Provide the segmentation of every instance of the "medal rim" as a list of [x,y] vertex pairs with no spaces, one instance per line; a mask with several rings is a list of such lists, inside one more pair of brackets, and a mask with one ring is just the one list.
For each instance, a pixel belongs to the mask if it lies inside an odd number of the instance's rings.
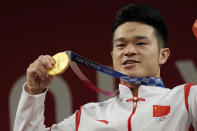
[[[66,64],[64,68],[61,68],[61,70],[57,72],[54,72],[55,68],[53,67],[52,69],[48,70],[47,71],[48,74],[52,76],[59,75],[63,73],[68,67],[70,63],[70,59],[68,55],[69,54],[63,53],[65,52],[61,52],[59,53],[58,53],[53,56],[52,56],[55,60],[55,62],[57,62],[56,56],[57,57],[59,55],[64,55],[66,57],[67,61],[66,63],[65,61]],[[55,64],[56,64],[57,63],[55,63]]]

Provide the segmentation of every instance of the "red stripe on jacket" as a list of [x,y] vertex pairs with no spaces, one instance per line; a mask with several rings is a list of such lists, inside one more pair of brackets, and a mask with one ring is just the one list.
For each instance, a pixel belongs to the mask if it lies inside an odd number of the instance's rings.
[[[188,97],[190,92],[191,86],[195,85],[193,83],[189,83],[185,85],[184,88],[185,104],[186,108],[188,113],[189,113],[189,108],[188,101]],[[192,125],[193,124],[190,124],[189,131],[195,131]]]

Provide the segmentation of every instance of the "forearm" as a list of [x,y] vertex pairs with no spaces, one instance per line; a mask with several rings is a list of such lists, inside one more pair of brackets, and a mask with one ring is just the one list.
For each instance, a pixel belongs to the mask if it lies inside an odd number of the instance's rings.
[[45,131],[44,118],[44,106],[45,96],[46,92],[43,93],[38,95],[31,95],[26,92],[23,87],[23,90],[18,106],[16,114],[15,122],[14,127],[14,131],[27,131],[25,130],[32,131],[34,130],[39,131]]

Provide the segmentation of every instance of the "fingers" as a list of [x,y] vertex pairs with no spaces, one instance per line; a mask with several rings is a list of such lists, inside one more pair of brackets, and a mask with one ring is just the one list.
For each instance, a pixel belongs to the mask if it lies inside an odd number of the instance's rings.
[[55,63],[55,59],[54,61],[53,57],[49,56],[50,55],[46,55],[44,56],[43,55],[39,56],[39,57],[35,62],[41,66],[43,65],[47,71],[47,69],[51,69],[54,63]]
[[52,68],[55,63],[55,60],[49,55],[41,55],[32,63],[31,63],[27,69],[27,88],[29,88],[25,91],[29,91],[31,93],[35,94],[42,93],[48,86],[52,81],[53,79],[53,77],[48,75],[47,70]]
[[43,65],[39,63],[36,61],[34,63],[30,64],[29,68],[27,70],[27,76],[31,78],[35,78],[38,77],[42,80],[44,80],[47,76],[46,70]]
[[31,64],[30,65],[27,70],[27,79],[31,79],[31,81],[35,80],[36,77],[42,80],[48,79],[51,77],[47,74],[47,70],[52,68],[54,63],[55,63],[55,60],[53,59],[54,58],[48,55],[42,55],[40,56],[39,56],[37,60],[36,60]]

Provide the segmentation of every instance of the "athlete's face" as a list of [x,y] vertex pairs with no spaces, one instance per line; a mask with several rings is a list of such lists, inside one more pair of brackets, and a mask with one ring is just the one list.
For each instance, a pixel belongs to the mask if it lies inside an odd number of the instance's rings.
[[127,75],[136,77],[151,76],[160,77],[160,65],[165,63],[169,56],[170,52],[168,48],[163,48],[159,49],[158,40],[155,35],[153,27],[152,27],[148,25],[136,22],[126,22],[118,27],[114,33],[114,37],[113,42],[114,42],[113,49],[111,53],[113,61],[113,65],[115,70]]

